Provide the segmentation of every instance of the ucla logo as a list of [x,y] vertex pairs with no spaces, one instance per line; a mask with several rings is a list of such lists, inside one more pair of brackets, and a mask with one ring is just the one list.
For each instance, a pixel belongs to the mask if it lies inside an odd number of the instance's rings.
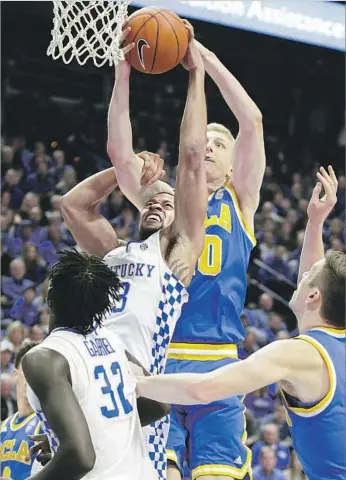
[[140,249],[144,251],[148,249],[148,245],[146,243],[142,243],[140,246]]
[[221,189],[217,191],[215,195],[215,197],[217,200],[221,200],[223,198],[224,194],[224,189]]

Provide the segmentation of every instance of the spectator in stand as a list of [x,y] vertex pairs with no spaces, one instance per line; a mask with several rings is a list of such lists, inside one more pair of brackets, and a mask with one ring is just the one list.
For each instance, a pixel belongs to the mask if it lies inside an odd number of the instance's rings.
[[253,480],[286,480],[285,476],[282,471],[276,468],[277,460],[275,451],[270,446],[263,446],[260,452],[259,459],[260,464],[253,468]]
[[52,155],[53,157],[54,165],[51,169],[51,175],[54,177],[55,183],[58,183],[63,179],[65,166],[65,154],[66,153],[61,150],[55,150]]
[[44,337],[45,337],[43,329],[38,325],[34,325],[29,329],[28,336],[29,340],[35,342],[35,343],[39,343],[43,341]]
[[272,448],[276,454],[277,460],[277,468],[281,470],[285,470],[289,467],[290,463],[290,451],[288,446],[279,441],[279,433],[277,425],[273,424],[267,424],[263,426],[262,433],[262,440],[255,443],[252,449],[252,455],[253,465],[258,465],[260,461],[260,454],[261,450],[264,446],[268,446]]
[[279,399],[277,401],[275,407],[274,412],[266,416],[261,419],[261,426],[268,424],[276,424],[279,432],[279,438],[281,442],[284,442],[289,445],[291,444],[290,435],[286,415],[285,408]]
[[44,281],[47,273],[46,265],[42,258],[41,258],[39,254],[38,249],[35,244],[27,243],[24,248],[22,257],[25,264],[26,270],[26,278],[36,283],[40,283]]
[[48,285],[48,281],[46,279],[37,289],[38,294],[34,300],[34,305],[38,308],[36,309],[40,310],[44,307],[48,307],[47,304]]
[[15,210],[19,209],[23,199],[24,195],[22,190],[19,185],[20,181],[20,176],[19,172],[11,168],[7,170],[6,174],[2,183],[2,192],[8,192],[10,196],[9,207]]
[[13,415],[17,410],[17,404],[13,392],[13,384],[12,377],[6,373],[2,373],[0,378],[1,382],[1,421],[5,420],[9,416]]
[[246,336],[244,340],[239,349],[239,357],[240,359],[244,359],[256,351],[259,347],[256,342],[257,341],[256,336],[253,330],[252,331],[252,327],[248,327],[246,330]]
[[264,328],[268,327],[269,323],[269,313],[272,311],[274,302],[271,296],[265,293],[263,293],[259,298],[259,308],[253,311],[253,314],[256,316],[257,320],[257,324],[258,328]]
[[246,406],[247,410],[251,411],[256,418],[259,419],[265,418],[273,413],[274,407],[274,401],[272,397],[268,393],[267,387],[263,388],[255,391],[250,394],[246,395],[244,402],[245,407]]
[[77,178],[75,169],[71,166],[65,166],[63,175],[62,179],[56,186],[56,190],[59,195],[63,195],[65,194],[74,187],[77,183]]
[[49,332],[49,325],[50,317],[49,308],[44,306],[42,306],[39,312],[38,323],[41,328],[42,328],[44,336],[47,336]]
[[[287,252],[286,248],[282,245],[277,245],[274,249],[273,254],[264,257],[264,262],[272,269],[276,271],[276,273],[282,275],[285,279],[290,279],[290,271],[287,262]],[[259,277],[263,282],[267,282],[269,280],[273,279],[273,274],[264,268],[260,268]]]
[[12,375],[14,369],[13,354],[13,348],[12,343],[5,339],[3,340],[2,340],[0,344],[1,360],[1,373],[5,374]]
[[7,335],[6,340],[12,344],[13,350],[15,354],[18,352],[25,338],[26,332],[23,324],[19,321],[15,321],[9,325],[7,329]]
[[53,194],[55,187],[55,181],[53,176],[49,172],[49,165],[48,160],[42,157],[37,157],[36,164],[36,171],[28,176],[27,183],[27,189],[37,194]]
[[11,310],[11,317],[16,320],[20,321],[22,323],[28,328],[37,322],[38,318],[38,310],[36,306],[33,302],[35,298],[36,292],[34,287],[28,287],[24,292],[23,296],[17,298]]
[[26,271],[24,261],[18,258],[13,260],[10,264],[10,277],[4,277],[2,283],[2,297],[1,301],[3,310],[8,310],[13,307],[13,303],[19,296],[23,295],[24,291],[29,287],[34,285],[32,281],[25,278]]
[[39,207],[39,196],[32,192],[27,192],[24,197],[18,213],[19,220],[18,224],[23,219],[29,219],[29,214],[30,210],[34,207]]
[[286,331],[287,327],[285,323],[279,314],[275,312],[273,312],[269,314],[269,321],[268,326],[265,330],[267,336],[268,342],[269,343],[277,339],[277,336],[279,332],[283,330]]

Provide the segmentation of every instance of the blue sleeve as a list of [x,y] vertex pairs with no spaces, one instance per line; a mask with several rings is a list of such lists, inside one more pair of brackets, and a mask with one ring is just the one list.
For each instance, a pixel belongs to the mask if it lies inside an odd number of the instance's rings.
[[252,465],[257,465],[259,462],[259,454],[262,447],[262,441],[259,441],[254,444],[252,448]]

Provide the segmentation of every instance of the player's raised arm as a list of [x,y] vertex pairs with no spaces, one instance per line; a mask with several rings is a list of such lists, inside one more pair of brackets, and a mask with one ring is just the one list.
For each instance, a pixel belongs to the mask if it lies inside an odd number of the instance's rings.
[[117,187],[117,183],[114,168],[110,168],[86,179],[77,185],[61,198],[60,203],[60,208],[65,221],[75,240],[80,247],[88,253],[97,255],[102,258],[110,251],[118,246],[118,240],[115,231],[107,219],[98,213],[98,209],[103,200]]
[[59,446],[51,461],[38,473],[31,477],[30,480],[77,480],[82,478],[93,469],[96,457],[88,426],[81,408],[70,384],[70,372],[68,363],[64,357],[53,350],[40,348],[31,351],[23,357],[22,366],[24,374],[29,385],[39,400],[50,427],[59,439]]
[[[121,240],[118,240],[115,231],[107,219],[99,214],[99,207],[103,200],[118,186],[115,172],[113,167],[101,172],[97,173],[81,182],[61,198],[60,203],[60,208],[66,223],[74,238],[80,247],[89,254],[94,254],[102,258],[110,251],[117,247]],[[153,176],[157,175],[157,171],[162,171],[163,162],[158,155],[147,152],[140,153],[145,159],[145,164],[143,167],[144,180],[145,186]]]
[[[189,257],[190,275],[194,269],[195,263],[203,250],[205,229],[204,224],[207,207],[207,188],[205,166],[206,135],[207,117],[206,101],[204,88],[205,74],[202,59],[194,42],[192,26],[188,24],[190,39],[187,55],[183,64],[189,71],[189,83],[186,104],[180,130],[180,138],[175,197],[175,217],[171,229],[174,235],[180,237],[187,247],[186,251]],[[189,246],[185,244],[187,239]]]
[[164,402],[182,405],[205,404],[233,396],[248,393],[281,380],[289,381],[323,366],[323,361],[316,349],[308,343],[300,340],[291,339],[274,342],[261,349],[243,361],[234,363],[205,374],[174,374],[160,375],[153,377],[140,377],[137,386],[138,394]]
[[247,221],[253,223],[253,216],[258,206],[259,202],[260,189],[262,184],[266,161],[265,156],[263,133],[262,115],[260,110],[235,77],[227,69],[215,55],[198,42],[197,43],[202,56],[206,71],[215,82],[229,107],[234,114],[239,124],[239,133],[236,140],[234,148],[234,162],[232,168],[232,182],[240,203],[240,205]]
[[[128,199],[141,211],[148,199],[164,191],[172,192],[171,187],[164,182],[156,181],[161,177],[162,169],[162,164],[149,178],[146,169],[147,161],[144,155],[138,156],[134,153],[133,148],[132,129],[130,120],[129,101],[130,66],[125,59],[116,66],[116,79],[109,107],[108,118],[108,133],[107,148],[108,154],[116,170],[118,182],[121,190]],[[131,43],[123,49],[124,53],[133,47]],[[130,29],[125,29],[123,37],[125,38]]]
[[[323,225],[328,216],[336,203],[337,199],[336,195],[338,184],[333,168],[330,165],[327,172],[322,166],[317,174],[318,181],[314,189],[307,209],[308,219],[300,260],[298,282],[299,283],[304,273],[310,270],[314,263],[324,258],[324,248],[322,235],[323,231]],[[320,197],[323,188],[325,196]]]

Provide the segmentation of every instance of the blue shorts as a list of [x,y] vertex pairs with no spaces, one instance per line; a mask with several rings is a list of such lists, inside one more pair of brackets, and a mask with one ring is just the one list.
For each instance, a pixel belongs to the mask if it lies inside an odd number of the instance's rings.
[[[172,404],[170,419],[170,427],[167,445],[167,458],[169,462],[176,464],[180,471],[183,472],[183,464],[187,462],[193,480],[202,475],[220,475],[237,479],[245,479],[251,477],[251,450],[245,446],[246,439],[245,408],[242,402],[243,396],[238,396],[206,405],[182,406]],[[188,372],[203,373],[212,371],[220,367],[239,360],[230,358],[212,361],[181,360],[169,359],[164,373],[175,373]]]

